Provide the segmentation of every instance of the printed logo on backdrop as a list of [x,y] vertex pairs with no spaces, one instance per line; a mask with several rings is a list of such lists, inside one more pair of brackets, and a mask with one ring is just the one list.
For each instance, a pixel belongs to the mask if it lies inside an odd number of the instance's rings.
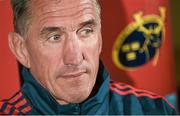
[[113,46],[112,57],[114,63],[118,68],[128,70],[133,70],[137,69],[147,63],[151,60],[153,60],[153,64],[156,65],[158,61],[159,51],[160,47],[161,47],[164,40],[165,28],[164,22],[165,20],[165,7],[159,7],[159,9],[160,15],[152,14],[147,15],[143,15],[143,12],[141,11],[133,15],[134,21],[127,26],[120,34],[116,40]]

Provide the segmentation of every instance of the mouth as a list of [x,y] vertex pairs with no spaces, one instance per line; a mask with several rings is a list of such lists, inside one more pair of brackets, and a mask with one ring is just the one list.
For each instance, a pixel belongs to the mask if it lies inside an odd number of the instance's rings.
[[61,78],[74,78],[79,77],[86,73],[85,71],[80,71],[82,72],[75,72],[62,75],[61,74]]

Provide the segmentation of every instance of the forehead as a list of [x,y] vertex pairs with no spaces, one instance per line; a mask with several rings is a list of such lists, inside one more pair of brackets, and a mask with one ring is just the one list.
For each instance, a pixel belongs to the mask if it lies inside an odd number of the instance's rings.
[[[82,16],[85,20],[85,17],[93,18],[97,18],[99,16],[97,16],[98,14],[96,10],[96,5],[95,0],[31,0],[30,9],[32,12],[32,14],[33,18],[41,24],[46,24],[47,22],[52,24],[53,23],[57,23],[57,21],[59,25],[61,23],[65,24],[65,22],[74,20],[76,23],[80,18],[82,21]],[[63,21],[63,22],[60,21],[64,20]]]
[[[91,4],[96,3],[95,0],[31,0],[31,4],[36,7],[42,7],[46,8],[44,7],[48,6],[47,8],[51,6],[55,8],[72,7],[75,7],[82,4],[82,5],[85,4],[83,5],[87,4]],[[50,9],[52,8],[48,9],[48,10],[52,10]]]
[[72,16],[76,14],[84,12],[84,13],[88,13],[88,10],[90,13],[90,11],[94,13],[98,13],[93,11],[97,10],[96,9],[96,5],[95,0],[30,0],[32,1],[30,7],[30,8],[32,12],[32,14],[35,14],[39,16],[48,14],[52,14],[60,16]]

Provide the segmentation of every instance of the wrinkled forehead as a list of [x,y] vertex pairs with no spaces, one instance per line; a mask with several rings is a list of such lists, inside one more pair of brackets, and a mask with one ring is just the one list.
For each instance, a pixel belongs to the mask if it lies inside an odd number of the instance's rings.
[[85,10],[83,9],[88,9],[95,10],[96,5],[95,0],[30,0],[32,1],[30,5],[31,11],[34,11],[32,12],[40,15],[41,14],[54,12],[58,11],[58,13],[61,13],[63,15],[73,14],[73,12],[77,12],[75,11],[79,10],[79,12]]

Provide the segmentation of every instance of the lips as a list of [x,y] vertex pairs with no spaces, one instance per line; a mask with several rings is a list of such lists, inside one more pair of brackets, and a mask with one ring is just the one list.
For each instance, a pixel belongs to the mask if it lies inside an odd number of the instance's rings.
[[82,72],[75,72],[62,75],[60,76],[63,78],[73,78],[78,77],[86,73],[85,71],[80,71]]

